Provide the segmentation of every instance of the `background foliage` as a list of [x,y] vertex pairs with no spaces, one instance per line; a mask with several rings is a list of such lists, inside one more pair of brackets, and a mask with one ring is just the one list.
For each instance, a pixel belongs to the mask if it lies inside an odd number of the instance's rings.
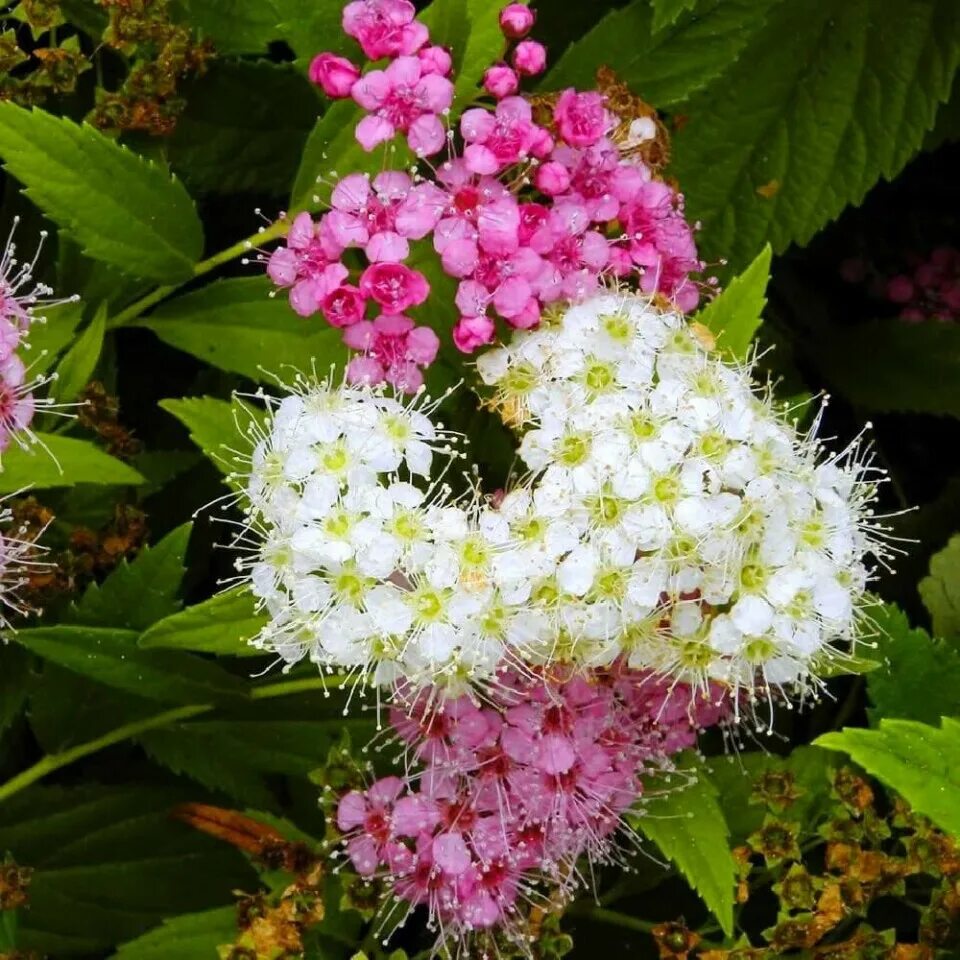
[[[191,513],[224,494],[225,447],[236,428],[229,398],[312,356],[320,369],[343,359],[336,331],[295,317],[246,257],[280,233],[268,223],[279,211],[311,208],[317,176],[380,165],[355,145],[351,103],[325,104],[305,77],[311,55],[339,45],[340,0],[25,0],[5,8],[0,46],[0,157],[4,165],[2,223],[21,216],[21,242],[43,227],[52,231],[39,268],[61,294],[79,293],[80,302],[56,308],[35,335],[37,370],[57,370],[56,398],[87,401],[76,420],[40,419],[41,438],[57,459],[12,449],[4,455],[0,492],[18,492],[17,517],[38,527],[55,516],[47,536],[60,572],[30,584],[45,612],[0,649],[0,854],[0,955],[177,960],[223,956],[294,956],[242,940],[289,895],[300,899],[293,925],[310,959],[383,953],[361,889],[316,874],[316,862],[266,856],[325,836],[318,783],[343,784],[352,775],[343,737],[362,744],[374,730],[365,713],[342,716],[345,695],[308,668],[280,676],[244,644],[260,622],[248,596],[217,588],[231,570],[210,511]],[[777,717],[776,735],[731,760],[713,743],[691,789],[659,799],[638,823],[651,853],[631,875],[600,877],[601,900],[576,903],[560,930],[544,930],[540,954],[585,956],[601,944],[626,956],[822,956],[831,942],[836,956],[955,957],[959,894],[948,835],[960,836],[960,536],[960,326],[935,320],[906,325],[865,286],[844,281],[840,264],[853,257],[890,276],[912,255],[959,243],[958,214],[960,24],[952,0],[641,0],[572,4],[541,1],[537,29],[553,58],[542,89],[588,84],[604,62],[661,111],[673,132],[671,174],[681,183],[706,258],[729,289],[702,314],[729,354],[744,356],[753,337],[784,400],[831,392],[825,431],[840,446],[872,420],[877,456],[891,474],[884,496],[896,533],[912,541],[898,569],[881,572],[876,647],[860,676],[835,678],[818,706]],[[426,14],[435,37],[454,47],[459,111],[469,102],[501,42],[493,0],[433,0]],[[446,418],[472,436],[486,476],[494,486],[509,469],[510,442],[498,424],[460,395]],[[185,802],[244,811],[276,833],[225,845],[200,814],[170,817]],[[863,867],[862,850],[903,863],[888,885],[858,875],[860,901],[842,883],[842,911],[824,892]],[[836,772],[840,751],[887,787],[867,804]],[[837,869],[810,864],[842,829],[862,846]],[[807,845],[776,851],[762,830],[789,806],[789,825],[777,829]],[[419,310],[423,321],[449,331],[449,299],[441,291]],[[784,898],[784,871],[814,876],[811,898]],[[458,359],[445,351],[431,373],[441,383],[458,378]],[[904,911],[869,912],[880,896],[898,896]],[[771,775],[798,795],[769,801]],[[938,854],[911,860],[918,835]],[[406,933],[397,943],[414,955],[425,943]],[[234,890],[248,894],[238,932]],[[788,919],[808,939],[783,933]],[[890,804],[898,793],[915,813]]]

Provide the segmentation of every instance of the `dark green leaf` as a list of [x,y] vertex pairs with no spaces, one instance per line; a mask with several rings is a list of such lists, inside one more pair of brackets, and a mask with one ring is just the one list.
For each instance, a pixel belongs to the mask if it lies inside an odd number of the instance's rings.
[[0,806],[0,849],[10,850],[18,861],[35,868],[30,889],[30,906],[21,919],[18,946],[60,958],[80,954],[100,954],[180,913],[202,910],[231,902],[234,888],[251,888],[256,878],[237,851],[170,818],[171,808],[197,795],[159,786],[92,785],[73,790],[34,787]]
[[0,494],[28,488],[37,489],[70,486],[81,483],[108,485],[136,485],[144,482],[144,478],[130,466],[104,452],[90,442],[36,431],[37,442],[26,449],[14,445],[3,453],[0,475]]
[[26,699],[30,660],[27,653],[14,645],[0,641],[0,735],[4,732],[13,720],[18,716]]
[[220,368],[245,375],[255,380],[272,380],[272,376],[288,376],[292,370],[309,370],[311,360],[316,360],[318,369],[327,369],[332,362],[342,363],[346,354],[339,331],[317,318],[303,319],[293,313],[284,294],[271,297],[272,287],[266,276],[223,280],[166,303],[140,324],[150,329],[166,342]]
[[235,907],[229,906],[197,913],[188,914],[164,920],[162,924],[135,940],[122,945],[114,956],[116,960],[211,960],[217,956],[217,947],[234,942],[237,935],[237,911]]
[[228,474],[237,469],[239,464],[232,450],[252,447],[238,426],[235,414],[243,417],[245,408],[232,405],[228,402],[210,397],[171,399],[161,401],[160,406],[181,421],[189,430],[191,439],[199,447],[221,472]]
[[144,649],[159,648],[178,649],[229,656],[262,656],[262,652],[251,646],[249,641],[257,635],[267,619],[265,615],[257,612],[254,598],[247,587],[237,587],[157,622],[140,637],[139,644]]
[[818,746],[846,753],[868,772],[902,795],[916,812],[929,817],[938,827],[960,838],[960,722],[943,717],[939,728],[908,720],[882,720],[876,730],[849,728],[820,736],[814,743]]
[[653,20],[653,30],[658,31],[676,21],[680,14],[695,6],[697,0],[653,0],[654,13]]
[[945,548],[933,556],[930,561],[929,575],[920,582],[918,587],[925,606],[930,614],[935,635],[951,640],[955,647],[960,645],[960,536],[954,536]]
[[254,3],[243,0],[177,0],[177,6],[182,8],[189,22],[201,38],[211,38],[219,54],[265,53],[269,44],[280,37],[278,26],[280,17],[275,0],[258,0]]
[[76,623],[94,626],[107,626],[142,631],[155,622],[180,610],[178,595],[184,571],[184,560],[193,524],[188,522],[177,528],[152,547],[146,546],[132,562],[123,559],[102,584],[91,583],[70,617]]
[[263,61],[216,61],[205,74],[182,91],[188,103],[169,142],[168,155],[172,165],[195,191],[221,193],[245,191],[283,196],[290,187],[304,143],[320,112],[320,103],[310,82],[292,67]]
[[[734,64],[749,42],[762,28],[767,9],[776,0],[700,0],[693,12],[680,14],[673,24],[655,32],[653,11],[647,0],[636,0],[627,6],[611,11],[584,37],[571,46],[547,75],[544,85],[546,89],[561,89],[567,85],[587,90],[593,86],[595,71],[600,64],[608,65],[643,98],[659,108],[678,103],[705,86]],[[685,190],[691,185],[682,179]]]
[[130,273],[168,283],[189,279],[203,246],[202,229],[192,202],[182,185],[161,167],[142,158],[87,125],[79,125],[36,108],[30,111],[6,101],[0,104],[0,152],[6,168],[23,183],[30,198],[77,241],[89,256],[115,265]]
[[665,856],[674,861],[692,887],[696,889],[728,935],[733,930],[733,898],[735,878],[735,866],[729,844],[729,829],[718,801],[718,794],[704,765],[690,754],[681,765],[681,774],[647,785],[642,813],[636,820],[637,827],[656,844]]
[[28,340],[30,369],[32,373],[39,375],[44,373],[53,366],[58,356],[72,341],[83,316],[83,306],[80,302],[71,301],[52,308],[45,308],[39,321],[35,320],[31,326],[30,335]]
[[737,62],[682,109],[690,121],[676,134],[671,172],[683,185],[690,217],[704,222],[700,238],[708,256],[726,256],[736,270],[745,266],[768,241],[778,253],[792,243],[805,243],[848,204],[859,202],[880,177],[893,177],[916,151],[949,90],[960,55],[953,0],[849,0],[843,3],[824,3],[820,0],[795,0],[771,6],[765,24],[751,32]]
[[57,367],[57,379],[53,384],[52,394],[58,402],[74,400],[89,381],[98,362],[103,345],[106,316],[106,303],[97,310],[93,319],[65,354]]
[[871,673],[867,680],[867,691],[874,708],[869,711],[872,724],[886,717],[896,717],[936,723],[940,716],[957,712],[960,686],[960,652],[942,640],[932,640],[923,629],[911,629],[905,615],[893,605],[883,605],[869,612],[878,632],[875,658],[882,662],[881,668]]
[[468,11],[468,0],[433,0],[419,18],[430,29],[430,42],[447,48],[453,59],[453,77],[458,80],[469,41],[470,29],[470,17]]
[[231,700],[244,694],[243,682],[213,663],[180,651],[140,650],[136,645],[137,635],[135,631],[84,626],[61,625],[23,629],[15,635],[16,641],[32,652],[93,680],[138,696],[173,704],[204,704]]

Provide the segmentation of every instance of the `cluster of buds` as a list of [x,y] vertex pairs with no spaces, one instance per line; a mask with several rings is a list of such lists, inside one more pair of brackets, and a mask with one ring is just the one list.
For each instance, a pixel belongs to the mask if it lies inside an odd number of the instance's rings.
[[[369,59],[390,58],[388,66],[365,71],[344,57],[321,52],[311,64],[311,77],[330,97],[351,98],[365,111],[355,135],[366,151],[402,135],[418,158],[429,159],[429,174],[387,171],[375,177],[351,173],[332,186],[328,210],[317,218],[303,212],[293,220],[285,243],[269,257],[268,274],[278,286],[289,289],[291,307],[303,317],[321,312],[352,348],[364,351],[374,362],[352,367],[353,381],[386,382],[413,393],[436,354],[437,341],[406,315],[424,303],[431,289],[425,275],[405,264],[413,241],[430,239],[441,270],[457,282],[454,344],[466,354],[494,341],[498,319],[509,329],[535,328],[548,305],[587,299],[607,279],[635,279],[645,294],[659,294],[683,312],[697,306],[699,289],[689,276],[701,269],[691,229],[684,218],[682,198],[644,159],[642,147],[659,139],[661,130],[647,114],[625,119],[611,110],[606,93],[567,90],[551,100],[542,118],[534,114],[545,99],[518,95],[520,75],[530,76],[544,69],[545,49],[533,40],[521,38],[511,53],[512,67],[500,63],[486,73],[486,88],[494,91],[495,103],[465,110],[456,129],[444,128],[454,98],[450,52],[430,43],[429,32],[407,0],[356,0],[344,9],[343,26]],[[531,11],[514,3],[502,11],[500,24],[508,40],[524,37],[534,23]],[[365,262],[357,270],[351,249],[362,250]]]
[[379,877],[409,912],[424,905],[432,928],[442,931],[441,940],[467,941],[474,932],[495,929],[509,940],[522,941],[532,905],[548,902],[559,908],[582,883],[582,856],[595,865],[620,859],[615,836],[625,811],[636,808],[645,774],[670,768],[670,756],[695,744],[698,728],[715,725],[727,713],[722,691],[692,702],[689,691],[618,664],[585,677],[571,671],[526,674],[515,670],[501,670],[494,693],[482,708],[466,697],[437,706],[427,691],[390,713],[393,730],[408,751],[408,763],[420,768],[404,777],[389,776],[342,796],[335,816],[353,867],[363,878]]

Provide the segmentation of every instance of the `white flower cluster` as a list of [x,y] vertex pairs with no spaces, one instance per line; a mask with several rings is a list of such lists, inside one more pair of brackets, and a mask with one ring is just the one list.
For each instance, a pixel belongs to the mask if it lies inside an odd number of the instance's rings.
[[[292,662],[306,654],[323,666],[367,671],[377,683],[439,684],[454,692],[490,678],[503,660],[541,664],[559,661],[599,667],[625,655],[631,665],[701,684],[714,679],[745,688],[802,680],[835,650],[835,640],[852,640],[868,576],[863,557],[879,551],[867,509],[874,490],[855,452],[818,463],[818,444],[799,435],[754,388],[748,372],[723,363],[701,345],[686,319],[632,294],[606,294],[568,309],[560,320],[514,335],[510,344],[482,355],[477,366],[504,418],[523,432],[519,452],[530,473],[498,502],[453,502],[443,476],[451,461],[450,437],[430,421],[430,404],[398,400],[380,391],[307,380],[272,409],[266,432],[255,450],[247,491],[255,549],[249,565],[253,591],[268,607],[272,620],[256,642]],[[437,451],[447,456],[439,480],[430,476]]]

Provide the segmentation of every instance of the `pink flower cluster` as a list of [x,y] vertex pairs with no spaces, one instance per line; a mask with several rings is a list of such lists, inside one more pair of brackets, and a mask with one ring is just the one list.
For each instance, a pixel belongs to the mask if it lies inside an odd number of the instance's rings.
[[[459,282],[454,300],[459,316],[451,335],[456,346],[467,354],[495,340],[497,319],[515,329],[537,326],[545,305],[584,299],[606,278],[635,278],[643,292],[669,297],[683,312],[695,308],[700,291],[689,275],[703,268],[679,196],[633,153],[623,153],[611,137],[618,124],[600,93],[565,90],[556,101],[549,129],[536,122],[530,102],[517,94],[521,78],[544,70],[545,48],[527,37],[535,16],[524,4],[510,4],[500,12],[500,27],[512,51],[510,61],[488,69],[484,85],[497,102],[465,110],[454,135],[447,136],[440,118],[452,104],[451,55],[434,44],[408,0],[355,0],[344,9],[343,26],[369,59],[390,58],[387,68],[365,72],[343,57],[321,52],[311,64],[311,77],[330,97],[351,97],[368,112],[357,126],[356,137],[367,150],[402,133],[417,154],[428,157],[449,143],[450,157],[432,168],[432,180],[388,170],[374,178],[350,173],[333,188],[329,211],[316,220],[304,212],[293,220],[285,245],[271,255],[267,271],[276,284],[290,289],[290,303],[302,317],[321,311],[330,323],[343,329],[346,343],[366,353],[352,362],[349,374],[355,381],[379,378],[409,391],[417,389],[439,346],[435,333],[417,325],[405,312],[424,302],[430,289],[424,275],[405,266],[413,242],[430,237],[442,271]],[[343,254],[351,248],[361,249],[369,263],[352,282]]]
[[40,302],[53,303],[40,299],[51,292],[49,288],[33,282],[33,273],[39,251],[32,261],[21,263],[15,258],[16,248],[13,238],[17,223],[16,219],[0,258],[0,452],[6,450],[17,436],[28,429],[35,413],[37,401],[33,393],[41,383],[29,379],[28,368],[19,354],[24,345],[34,317],[32,311],[34,306]]
[[897,306],[900,319],[913,324],[933,319],[942,322],[955,322],[960,320],[960,250],[945,246],[934,249],[927,257],[911,253],[906,257],[908,269],[892,276],[880,272],[866,260],[858,257],[845,260],[840,267],[840,275],[848,282],[854,284],[867,284],[870,295]]
[[723,701],[694,700],[688,687],[669,686],[648,674],[617,666],[585,676],[535,677],[505,669],[489,706],[478,706],[466,697],[438,705],[421,696],[408,712],[393,708],[390,723],[422,768],[420,774],[379,779],[367,791],[351,791],[340,800],[336,818],[351,862],[360,876],[385,876],[396,897],[413,907],[424,905],[441,928],[454,935],[496,926],[509,932],[522,898],[540,884],[569,891],[576,875],[575,862],[585,854],[595,862],[612,857],[615,834],[623,814],[641,797],[643,774],[668,766],[669,756],[695,744],[698,729],[718,723],[727,713]]

